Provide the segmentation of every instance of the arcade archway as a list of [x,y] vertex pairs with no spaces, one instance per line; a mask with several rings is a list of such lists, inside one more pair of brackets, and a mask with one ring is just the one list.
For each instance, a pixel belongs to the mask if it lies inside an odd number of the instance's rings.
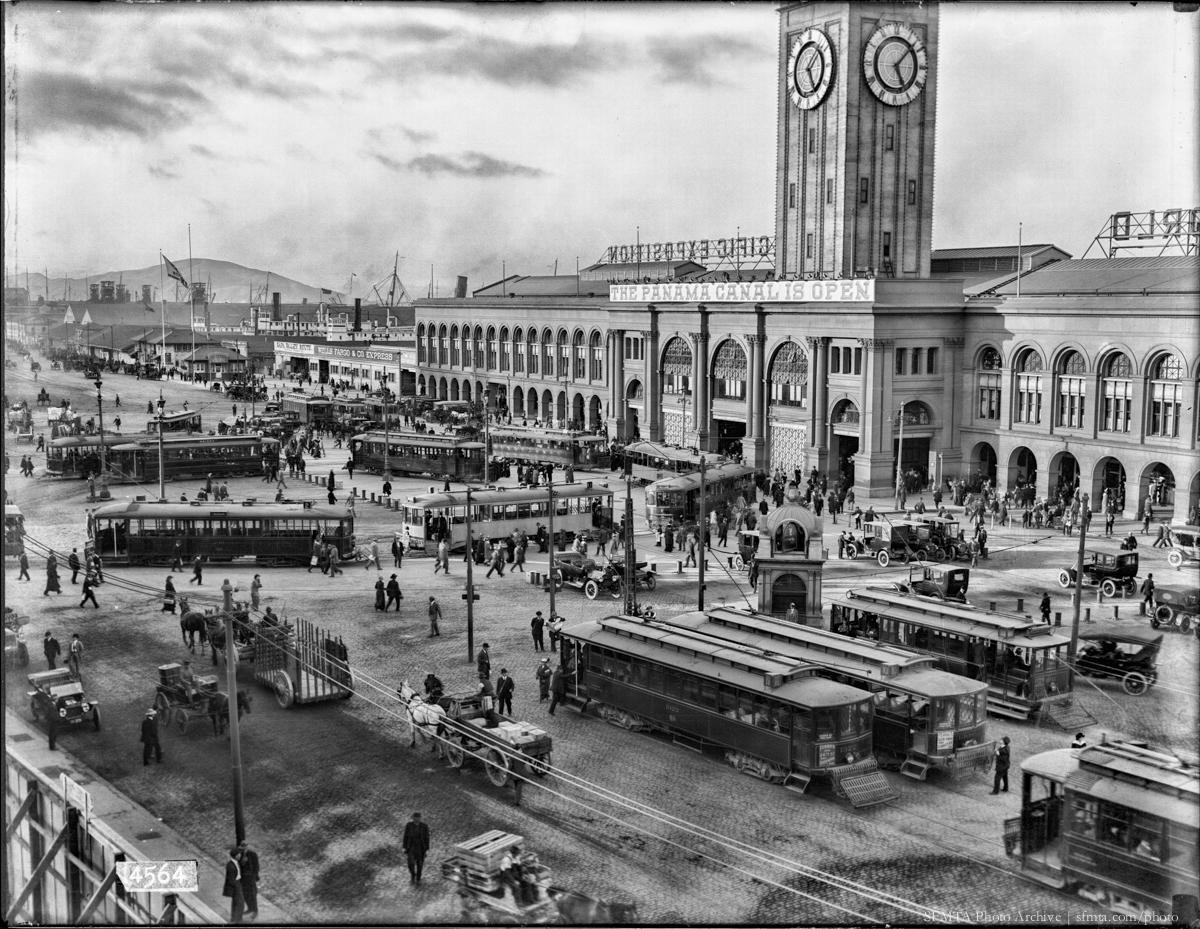
[[525,397],[523,388],[519,386],[513,388],[512,411],[513,418],[524,418],[525,414]]
[[1059,452],[1052,459],[1050,464],[1052,479],[1050,490],[1051,497],[1058,499],[1064,495],[1072,496],[1079,487],[1079,468],[1078,461],[1071,452]]
[[1035,488],[1037,481],[1037,459],[1031,450],[1023,446],[1018,446],[1011,454],[1009,460],[1008,474],[1009,490],[1028,487]]
[[452,379],[450,383],[450,395],[449,399],[453,401],[458,401],[460,398],[460,389],[457,379]]
[[991,481],[992,485],[996,486],[998,467],[997,455],[993,447],[988,442],[979,442],[971,452],[971,472],[973,480],[978,474],[980,481]]
[[1116,514],[1124,511],[1126,504],[1126,485],[1127,477],[1125,469],[1119,460],[1114,457],[1104,457],[1098,462],[1093,476],[1092,495],[1093,507],[1105,513],[1110,505]]
[[1144,507],[1147,500],[1156,511],[1165,509],[1173,512],[1175,501],[1175,479],[1171,469],[1161,462],[1156,462],[1144,469],[1139,482],[1139,508]]
[[602,405],[601,400],[599,396],[593,395],[590,401],[589,408],[589,428],[593,431],[597,431],[603,426]]
[[807,601],[806,597],[807,591],[805,581],[798,575],[787,573],[776,576],[772,583],[771,593],[772,597],[771,606],[772,615],[782,617],[786,615],[790,605],[794,603],[802,617],[805,613]]
[[581,430],[585,427],[585,400],[582,394],[577,393],[574,397],[572,403],[571,427],[576,429]]
[[539,416],[539,399],[537,390],[531,388],[528,393],[527,398],[527,408],[525,414],[525,418],[537,420]]

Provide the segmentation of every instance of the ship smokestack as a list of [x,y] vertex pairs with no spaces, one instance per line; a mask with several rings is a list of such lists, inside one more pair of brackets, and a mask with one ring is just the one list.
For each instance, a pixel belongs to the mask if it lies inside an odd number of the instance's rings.
[[457,298],[465,298],[467,294],[468,276],[458,275],[454,295]]
[[355,298],[355,304],[354,327],[353,331],[358,332],[362,332],[361,319],[361,298]]
[[281,313],[281,296],[280,292],[273,292],[272,297],[272,321],[279,322],[282,320]]

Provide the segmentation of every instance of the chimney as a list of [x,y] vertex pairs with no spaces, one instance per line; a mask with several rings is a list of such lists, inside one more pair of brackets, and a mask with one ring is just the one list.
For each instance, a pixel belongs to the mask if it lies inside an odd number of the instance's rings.
[[361,298],[355,298],[355,311],[353,332],[362,332],[361,319]]
[[465,298],[467,294],[467,290],[468,280],[467,276],[459,275],[457,279],[454,296],[457,298]]
[[280,292],[273,292],[272,297],[273,302],[271,318],[273,322],[278,322],[282,321],[281,310],[281,296]]

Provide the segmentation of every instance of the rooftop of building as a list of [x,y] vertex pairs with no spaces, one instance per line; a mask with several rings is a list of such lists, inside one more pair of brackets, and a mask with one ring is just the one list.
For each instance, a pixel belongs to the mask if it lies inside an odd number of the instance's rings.
[[1019,252],[1022,258],[1040,255],[1048,251],[1057,252],[1063,258],[1071,258],[1070,253],[1050,243],[1030,244],[944,249],[934,249],[931,253],[931,262],[967,259],[1003,258],[1016,258]]
[[[1022,297],[1037,296],[1200,294],[1200,260],[1195,256],[1164,255],[1152,257],[1121,257],[1097,259],[1073,259],[1056,262],[1023,274],[1020,279],[1020,293]],[[1003,282],[987,290],[980,290],[979,295],[1017,296],[1017,282],[1014,275],[1008,275]]]

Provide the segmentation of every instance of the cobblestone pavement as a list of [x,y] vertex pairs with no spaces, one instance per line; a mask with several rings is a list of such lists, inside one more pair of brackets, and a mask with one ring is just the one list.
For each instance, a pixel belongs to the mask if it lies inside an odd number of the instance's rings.
[[[263,892],[297,922],[454,922],[459,916],[455,897],[437,866],[451,844],[494,827],[519,833],[553,870],[557,884],[610,899],[633,899],[644,922],[746,923],[759,924],[923,920],[797,872],[800,866],[834,874],[973,923],[1101,914],[1091,903],[1049,891],[1020,877],[1002,849],[1002,820],[1019,811],[1019,793],[991,797],[983,779],[918,783],[889,773],[901,799],[888,806],[856,811],[819,784],[802,796],[739,774],[714,753],[694,754],[659,736],[630,733],[569,710],[550,717],[537,702],[529,616],[548,607],[546,595],[519,575],[488,579],[476,572],[475,645],[490,642],[494,669],[506,666],[518,682],[513,716],[543,725],[555,738],[554,765],[595,784],[795,864],[789,869],[765,863],[725,841],[711,841],[623,809],[558,776],[526,791],[520,808],[474,764],[457,774],[426,749],[414,750],[388,696],[370,691],[363,678],[378,679],[387,689],[435,670],[451,691],[470,689],[475,666],[466,643],[463,563],[452,560],[452,575],[434,577],[429,559],[406,558],[398,576],[406,596],[400,614],[373,611],[374,572],[350,565],[335,579],[301,569],[263,569],[264,602],[283,614],[313,619],[344,637],[360,684],[355,698],[283,710],[243,666],[239,682],[255,699],[241,732],[249,833],[263,852]],[[84,683],[105,709],[105,730],[68,733],[62,744],[217,859],[232,833],[228,741],[198,726],[186,735],[164,733],[165,764],[144,769],[139,763],[138,722],[153,696],[157,665],[185,657],[175,618],[158,610],[164,569],[117,570],[98,591],[101,610],[81,610],[69,582],[62,597],[41,597],[42,576],[35,558],[33,583],[15,583],[16,567],[6,566],[5,602],[34,616],[28,631],[34,670],[44,667],[37,644],[46,628],[65,640],[78,630],[87,647]],[[1080,701],[1099,721],[1088,737],[1133,735],[1196,750],[1196,638],[1166,632],[1160,686],[1136,699],[1105,683],[1081,690]],[[1018,530],[991,530],[993,557],[972,573],[972,600],[1033,601],[1047,588],[1060,610],[1068,602],[1054,581],[1057,568],[1071,559],[1075,539],[1022,537]],[[43,478],[6,480],[27,516],[30,536],[63,550],[84,546],[84,483]],[[431,822],[434,844],[423,885],[409,885],[399,841],[403,824],[416,808]],[[1071,734],[1049,727],[992,719],[988,736],[1011,735],[1016,765],[1029,754],[1069,743]],[[661,585],[649,599],[665,612],[695,608],[696,571],[672,575],[664,558]],[[253,567],[209,565],[202,591],[176,580],[195,606],[216,606],[225,576],[245,592]],[[132,414],[125,428],[144,429],[146,399],[157,397],[158,383],[108,376]],[[828,594],[886,576],[873,562],[837,562],[826,565]],[[359,539],[390,538],[397,514],[359,502]],[[559,595],[559,611],[573,620],[604,615],[615,605],[568,590]],[[746,583],[714,568],[708,575],[708,603],[740,602]],[[428,639],[425,604],[432,593],[445,611],[441,639]],[[6,676],[6,705],[27,715],[22,677]],[[262,483],[248,478],[229,482],[234,499],[255,495]],[[1148,550],[1146,567],[1166,579],[1165,556]],[[317,486],[292,483],[294,497],[320,499]],[[398,494],[427,489],[428,481],[395,482]],[[379,478],[356,475],[353,485],[378,493]],[[167,385],[170,395],[198,397],[198,388]],[[656,553],[649,535],[641,534],[639,548]]]

